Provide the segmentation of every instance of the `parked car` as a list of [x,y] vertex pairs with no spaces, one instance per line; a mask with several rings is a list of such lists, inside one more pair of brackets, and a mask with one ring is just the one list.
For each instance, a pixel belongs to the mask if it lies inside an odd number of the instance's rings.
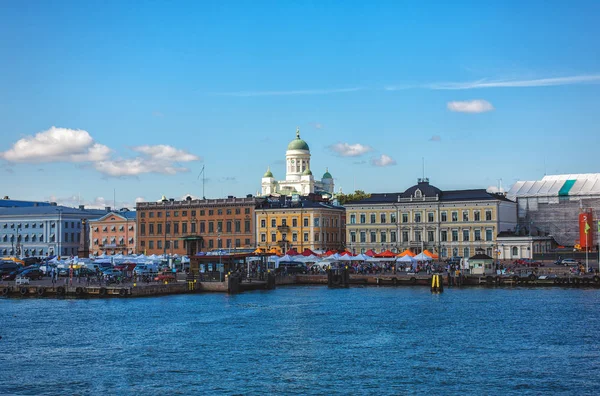
[[567,258],[562,260],[561,264],[565,266],[575,266],[581,264],[580,262],[574,259],[571,259]]
[[122,275],[123,274],[119,271],[114,269],[107,269],[102,272],[104,276],[118,277]]
[[2,280],[7,281],[11,281],[15,280],[19,272],[18,270],[14,270],[7,274],[2,275]]
[[176,278],[174,274],[170,272],[160,272],[154,279],[155,281],[164,282],[172,282],[176,280]]
[[27,278],[31,280],[38,279],[42,280],[44,275],[40,269],[38,268],[33,268],[31,269],[27,269],[21,272],[20,271],[19,277],[23,278]]
[[22,268],[22,266],[18,263],[17,263],[13,261],[4,260],[0,261],[0,275],[3,275],[11,273],[12,271],[16,271]]

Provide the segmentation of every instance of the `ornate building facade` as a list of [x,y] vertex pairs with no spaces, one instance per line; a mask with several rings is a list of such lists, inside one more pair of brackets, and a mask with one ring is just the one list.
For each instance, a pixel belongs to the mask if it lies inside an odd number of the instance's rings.
[[334,182],[332,177],[328,170],[324,173],[320,181],[315,179],[311,170],[310,160],[311,160],[310,148],[306,142],[300,138],[299,128],[296,132],[296,138],[289,143],[286,152],[286,175],[285,180],[276,180],[270,168],[268,168],[266,173],[262,176],[261,190],[262,196],[277,195],[290,195],[297,194],[305,196],[314,193],[324,193],[333,194],[334,190]]
[[517,204],[502,195],[489,193],[483,189],[443,191],[429,184],[428,179],[419,179],[418,183],[403,192],[372,194],[369,198],[345,204],[347,223],[347,246],[357,253],[371,249],[381,251],[388,249],[399,252],[409,248],[417,253],[425,249],[435,252],[443,259],[454,256],[469,257],[473,255],[476,249],[481,249],[491,257],[497,258],[497,235],[502,231],[514,230],[517,224]]

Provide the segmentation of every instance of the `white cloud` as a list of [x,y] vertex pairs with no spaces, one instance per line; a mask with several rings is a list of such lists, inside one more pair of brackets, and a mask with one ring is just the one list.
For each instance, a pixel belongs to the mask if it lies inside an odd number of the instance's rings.
[[136,197],[135,202],[136,203],[142,202],[146,202],[146,199],[143,197]]
[[137,176],[141,174],[150,173],[168,174],[171,175],[182,172],[186,172],[190,169],[183,167],[179,167],[167,161],[161,161],[150,158],[137,157],[130,159],[119,159],[95,162],[94,166],[96,170],[106,175],[115,177],[130,176]]
[[447,108],[451,111],[455,112],[472,113],[482,113],[494,110],[493,105],[487,101],[479,99],[480,100],[460,101],[453,101],[447,103]]
[[396,161],[392,158],[384,154],[383,154],[379,157],[375,157],[371,158],[371,164],[374,166],[383,167],[396,165]]
[[132,150],[146,155],[156,160],[173,161],[185,162],[196,161],[200,160],[201,158],[188,152],[184,150],[180,150],[168,145],[157,145],[153,146],[146,145],[142,146],[133,147]]
[[356,144],[342,143],[341,142],[329,146],[329,149],[341,156],[346,157],[355,157],[360,156],[364,154],[373,150],[370,146],[357,143]]
[[54,162],[81,162],[98,161],[103,160],[109,157],[111,150],[106,146],[95,142],[89,133],[84,130],[77,130],[65,128],[58,128],[54,126],[47,130],[40,132],[33,136],[27,136],[19,140],[7,151],[0,153],[0,158],[12,162],[31,163]]
[[111,207],[111,209],[116,210],[123,208],[134,209],[135,207],[135,203],[126,201],[116,201],[116,203],[111,199],[107,199],[101,196],[96,197],[91,200],[88,200],[77,195],[73,195],[64,197],[59,197],[55,195],[44,198],[50,202],[55,202],[59,205],[70,207],[77,207],[80,205],[84,205],[86,209],[104,209],[107,207]]
[[600,74],[595,75],[584,75],[563,77],[520,80],[491,80],[484,79],[471,82],[447,82],[430,84],[425,87],[437,90],[460,90],[486,88],[511,87],[529,87],[552,86],[591,83],[595,83],[600,82]]
[[244,97],[267,96],[280,96],[303,95],[321,95],[339,93],[343,93],[354,92],[359,91],[364,89],[359,87],[355,87],[353,88],[331,89],[317,89],[301,90],[279,91],[245,91],[233,92],[217,93],[217,95],[227,96]]
[[438,135],[434,135],[428,140],[430,141],[437,142],[441,141],[441,137]]

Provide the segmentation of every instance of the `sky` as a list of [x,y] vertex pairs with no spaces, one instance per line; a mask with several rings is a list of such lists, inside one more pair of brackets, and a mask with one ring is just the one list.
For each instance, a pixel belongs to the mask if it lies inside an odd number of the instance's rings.
[[424,175],[439,189],[486,188],[502,183],[505,189],[518,180],[539,180],[546,174],[599,172],[600,79],[599,26],[600,2],[529,1],[477,2],[377,1],[227,1],[152,2],[102,1],[4,1],[0,3],[0,174],[3,187],[1,195],[23,200],[51,200],[66,204],[133,206],[136,201],[154,201],[162,198],[243,196],[259,192],[261,179],[269,165],[276,179],[285,179],[284,159],[287,145],[298,129],[311,148],[311,168],[317,179],[329,168],[337,191],[397,192],[406,190]]

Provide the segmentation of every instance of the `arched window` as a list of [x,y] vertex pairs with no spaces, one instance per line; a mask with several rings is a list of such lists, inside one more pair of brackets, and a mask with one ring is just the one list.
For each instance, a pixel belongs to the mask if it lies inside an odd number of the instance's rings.
[[415,192],[414,196],[416,197],[414,198],[422,198],[422,193],[420,189],[417,189]]
[[519,248],[517,247],[513,247],[512,250],[512,256],[518,256],[519,254]]
[[453,248],[453,257],[457,257],[458,255],[458,248]]
[[463,257],[468,258],[470,255],[470,249],[468,248],[464,248],[463,251]]

